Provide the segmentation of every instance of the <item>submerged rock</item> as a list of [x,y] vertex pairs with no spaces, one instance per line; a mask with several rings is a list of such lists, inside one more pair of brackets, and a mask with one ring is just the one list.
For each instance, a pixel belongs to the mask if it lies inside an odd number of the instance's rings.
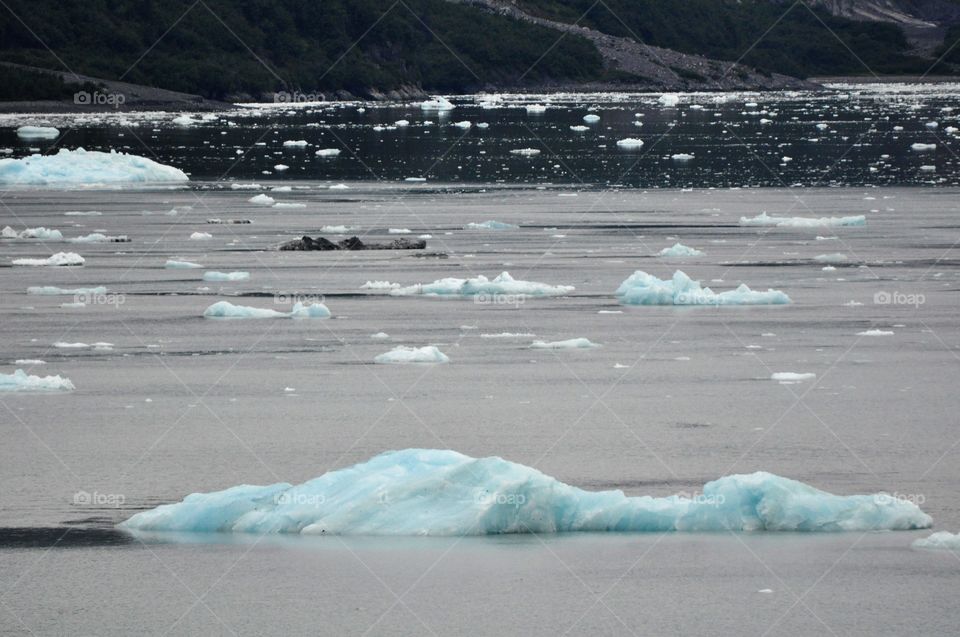
[[290,241],[281,245],[278,250],[293,251],[372,250],[416,250],[426,248],[426,241],[421,239],[414,239],[400,238],[384,243],[364,243],[359,237],[353,236],[335,243],[323,237],[312,238],[304,235],[302,238]]

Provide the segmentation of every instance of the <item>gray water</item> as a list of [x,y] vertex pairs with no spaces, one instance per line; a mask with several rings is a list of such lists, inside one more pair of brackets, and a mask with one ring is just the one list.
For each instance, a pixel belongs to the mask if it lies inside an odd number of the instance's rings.
[[[951,553],[912,550],[909,543],[930,533],[588,535],[467,538],[332,538],[128,537],[112,527],[140,509],[241,483],[299,482],[397,447],[451,448],[473,456],[501,455],[581,487],[657,495],[698,491],[706,480],[763,469],[842,494],[886,491],[919,503],[940,529],[959,530],[960,433],[956,413],[958,346],[957,189],[919,187],[679,190],[595,189],[572,186],[350,183],[349,190],[329,191],[324,182],[285,179],[276,200],[307,204],[301,209],[262,208],[246,202],[255,191],[232,191],[202,181],[189,189],[92,192],[11,191],[3,197],[3,223],[59,228],[68,238],[98,230],[131,236],[131,244],[2,243],[3,260],[75,250],[88,260],[82,268],[3,267],[0,282],[4,373],[19,359],[42,359],[29,373],[66,375],[78,389],[65,395],[5,394],[0,401],[0,634],[638,634],[954,634],[960,561]],[[611,293],[635,269],[666,277],[678,267],[718,291],[745,284],[787,291],[794,303],[783,307],[621,307]],[[571,296],[500,305],[457,299],[392,297],[359,290],[368,279],[413,284],[450,276],[496,275],[505,270],[519,279],[577,286]],[[389,240],[389,227],[430,235],[427,258],[406,252],[300,253],[274,250],[284,240],[344,223],[366,240]],[[325,300],[332,320],[210,321],[201,315],[217,299],[284,310],[300,298]],[[740,228],[739,216],[762,212],[790,216],[867,215],[866,228]],[[452,361],[442,366],[379,366],[371,360],[396,345],[438,345]],[[31,285],[108,286],[109,295],[83,308],[61,308],[73,298],[26,295]],[[499,332],[530,333],[547,341],[585,336],[603,347],[586,351],[530,351],[531,338],[483,339]],[[249,270],[250,282],[217,284],[200,281],[205,270]],[[677,261],[653,256],[678,240],[706,255]],[[521,229],[498,232],[463,230],[465,223],[490,219],[518,224]],[[783,371],[817,373],[814,381],[782,386],[769,377]],[[115,344],[109,351],[53,348],[56,341]],[[201,263],[203,270],[163,269],[171,256]],[[829,272],[814,257],[834,252],[848,257]],[[207,218],[250,218],[251,225],[207,225]],[[187,240],[195,230],[213,233],[210,241]],[[858,336],[868,328],[892,331],[890,336]],[[63,216],[77,210],[100,210],[101,216]]]

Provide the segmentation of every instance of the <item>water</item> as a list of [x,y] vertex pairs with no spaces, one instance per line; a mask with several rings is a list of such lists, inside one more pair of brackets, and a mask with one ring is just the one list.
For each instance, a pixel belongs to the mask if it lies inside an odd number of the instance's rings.
[[[290,171],[278,177],[242,163],[231,176],[260,182],[262,190],[234,191],[213,182],[225,149],[209,150],[213,162],[164,141],[163,151],[192,163],[196,183],[188,189],[53,192],[17,190],[3,196],[3,223],[59,228],[68,237],[96,231],[129,235],[133,243],[86,245],[3,242],[4,261],[75,249],[88,260],[84,268],[3,268],[0,286],[4,373],[16,359],[43,359],[30,373],[67,375],[78,387],[72,394],[2,396],[0,458],[0,633],[5,634],[642,634],[942,634],[954,632],[958,563],[950,553],[911,551],[910,542],[929,533],[593,535],[472,538],[241,538],[170,536],[131,538],[112,526],[142,508],[241,483],[299,482],[396,447],[439,447],[522,462],[579,487],[656,495],[697,491],[707,479],[764,469],[838,493],[890,492],[920,503],[939,529],[960,530],[956,423],[958,264],[953,247],[960,236],[956,187],[866,186],[843,169],[848,188],[610,189],[527,170],[504,183],[464,181],[395,182],[432,157],[427,150],[398,158],[391,146],[368,156],[392,177],[359,181],[357,173],[300,173],[300,154],[281,151]],[[782,307],[619,307],[611,292],[636,268],[664,277],[677,267],[719,291],[744,283],[786,291],[795,303]],[[448,276],[495,275],[505,270],[522,279],[577,286],[572,296],[503,304],[367,294],[358,288],[369,279],[414,284]],[[273,249],[289,238],[343,223],[368,240],[387,240],[389,227],[430,235],[427,258],[404,252],[300,253]],[[215,300],[287,310],[294,298],[323,299],[335,316],[330,320],[209,321],[200,315]],[[740,228],[738,219],[763,212],[787,216],[867,215],[866,228]],[[397,345],[438,345],[452,360],[442,367],[373,366],[373,357]],[[108,286],[103,304],[61,309],[72,297],[27,296],[30,285]],[[480,334],[526,332],[548,341],[585,336],[603,347],[586,351],[529,350],[531,338],[485,339]],[[280,209],[250,205],[247,198],[281,184],[293,187],[273,197],[307,207]],[[699,258],[666,260],[652,255],[678,241],[706,252]],[[250,271],[251,281],[220,284],[200,281],[205,270]],[[490,219],[519,224],[519,231],[463,231],[465,223]],[[769,378],[780,371],[817,373],[816,381],[782,386]],[[52,348],[56,341],[114,343],[110,352]],[[171,256],[202,263],[206,270],[163,269]],[[498,148],[531,146],[490,126]],[[888,135],[894,166],[916,160]],[[814,257],[834,252],[849,258],[829,272]],[[210,140],[211,132],[161,130],[157,134]],[[207,225],[207,218],[250,218],[251,225]],[[912,118],[918,123],[939,107],[933,98]],[[943,167],[938,149],[938,174],[952,184],[957,171]],[[742,170],[741,179],[763,183],[762,172]],[[211,241],[188,241],[195,230],[213,233]],[[890,336],[857,336],[873,328],[895,332]],[[100,210],[101,216],[63,216],[77,210]],[[282,128],[276,140],[306,137]],[[348,190],[327,190],[335,180],[349,183]],[[902,167],[895,183],[913,184]]]

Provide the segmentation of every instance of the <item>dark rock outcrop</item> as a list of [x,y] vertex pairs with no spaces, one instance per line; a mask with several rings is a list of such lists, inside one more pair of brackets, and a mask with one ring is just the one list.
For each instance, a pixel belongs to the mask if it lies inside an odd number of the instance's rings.
[[369,250],[417,250],[426,248],[426,241],[403,238],[399,238],[387,243],[365,243],[358,237],[354,236],[335,243],[323,237],[312,238],[308,236],[304,236],[299,239],[293,240],[281,245],[278,250],[287,251],[327,251],[346,250],[350,251]]

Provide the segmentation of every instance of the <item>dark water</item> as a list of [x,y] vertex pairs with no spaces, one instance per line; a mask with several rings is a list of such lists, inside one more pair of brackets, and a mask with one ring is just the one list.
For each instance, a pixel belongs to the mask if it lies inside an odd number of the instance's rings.
[[[507,96],[488,109],[478,106],[484,97],[456,98],[457,108],[447,113],[422,112],[418,102],[404,105],[341,104],[253,107],[221,114],[217,119],[185,127],[171,123],[177,113],[100,116],[5,116],[0,124],[54,124],[66,134],[57,145],[93,149],[121,149],[175,165],[202,179],[400,180],[413,177],[446,182],[618,185],[646,188],[760,186],[958,184],[957,137],[946,129],[958,126],[960,85],[840,86],[826,93],[791,92],[777,93],[685,94],[676,109],[660,106],[657,95]],[[0,130],[0,146],[9,146],[17,157],[33,148],[48,149],[52,143],[19,143],[11,129]],[[602,119],[584,132],[571,131],[589,111]],[[615,143],[625,138],[641,138],[645,144],[640,149],[622,150]],[[544,103],[551,107],[543,114],[527,114],[525,104]],[[336,158],[316,157],[316,149],[335,148],[343,152]],[[912,143],[937,144],[935,152],[912,152]],[[509,152],[523,147],[542,151],[536,156],[518,156]],[[306,140],[306,148],[283,148],[285,140]],[[377,131],[405,118],[410,126]],[[462,120],[474,124],[468,130],[451,125]],[[673,159],[675,153],[695,156],[686,162]],[[276,164],[290,166],[284,173],[273,171]]]

